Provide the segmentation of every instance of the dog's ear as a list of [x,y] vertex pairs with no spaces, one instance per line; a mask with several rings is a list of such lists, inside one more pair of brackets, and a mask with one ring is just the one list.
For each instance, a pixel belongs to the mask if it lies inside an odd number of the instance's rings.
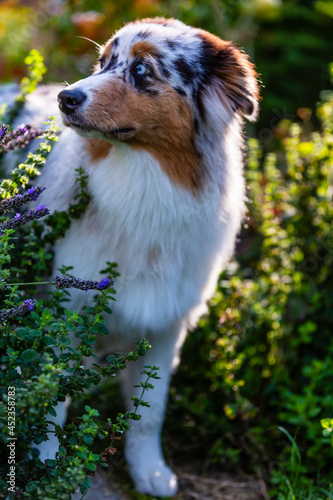
[[204,92],[210,86],[214,87],[224,104],[226,103],[233,111],[237,112],[251,121],[256,120],[258,113],[258,102],[259,98],[258,77],[253,64],[249,60],[247,54],[239,49],[231,42],[227,42],[222,40],[216,36],[204,31],[200,30],[199,35],[202,40],[202,63],[205,74],[203,86]]

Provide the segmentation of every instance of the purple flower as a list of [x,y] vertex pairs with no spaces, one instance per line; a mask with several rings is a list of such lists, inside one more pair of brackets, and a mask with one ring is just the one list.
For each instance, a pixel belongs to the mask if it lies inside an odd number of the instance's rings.
[[102,290],[103,289],[109,288],[110,284],[109,286],[109,280],[110,282],[109,278],[103,278],[99,283],[98,285],[98,289]]
[[27,203],[37,200],[38,196],[45,190],[45,187],[37,186],[36,188],[32,187],[28,189],[26,193],[22,194],[18,194],[10,198],[5,199],[1,201],[0,206],[0,212],[9,212]]
[[8,126],[6,125],[2,125],[0,128],[0,145],[1,143],[4,139],[6,137],[7,129],[8,131]]
[[41,129],[33,129],[30,124],[22,124],[14,131],[7,132],[8,126],[4,125],[0,128],[0,144],[1,142],[0,150],[7,152],[23,147],[29,144],[32,140],[45,134]]
[[25,134],[31,129],[31,125],[27,124],[28,125],[22,124],[17,127],[16,134],[20,134],[21,135]]
[[[39,188],[35,189],[33,186],[27,190],[27,192],[29,195],[33,195],[33,199],[34,201],[37,200],[38,197],[41,191],[38,193],[37,189]],[[43,189],[45,189],[44,187]]]
[[31,209],[30,212],[27,212],[21,215],[17,213],[14,218],[9,219],[4,223],[0,225],[0,232],[6,229],[14,229],[31,221],[35,219],[38,219],[47,215],[50,213],[49,209],[44,206],[46,205],[41,205],[35,209]]
[[110,279],[106,278],[102,279],[101,282],[90,280],[84,280],[77,278],[65,276],[56,276],[54,283],[57,288],[75,288],[83,290],[86,292],[91,289],[99,290],[103,290],[111,287],[114,283],[114,279]]
[[32,299],[28,299],[24,301],[24,304],[28,307],[29,311],[32,311],[34,307],[34,305],[36,301],[30,300]]
[[0,322],[4,322],[14,317],[18,316],[22,316],[26,313],[32,311],[36,302],[36,300],[27,299],[18,306],[12,308],[8,310],[4,310],[0,311]]

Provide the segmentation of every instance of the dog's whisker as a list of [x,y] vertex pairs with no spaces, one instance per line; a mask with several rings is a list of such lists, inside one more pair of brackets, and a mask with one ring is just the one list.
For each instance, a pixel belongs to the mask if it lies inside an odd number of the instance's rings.
[[158,63],[156,61],[150,53],[148,53],[149,58],[156,64]]
[[102,49],[102,46],[96,42],[95,41],[83,36],[78,36],[78,35],[75,37],[80,38],[86,40],[92,43],[100,50]]

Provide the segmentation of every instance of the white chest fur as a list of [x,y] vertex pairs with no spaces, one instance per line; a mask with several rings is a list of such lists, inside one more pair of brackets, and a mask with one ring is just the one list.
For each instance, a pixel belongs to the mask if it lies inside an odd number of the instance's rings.
[[[111,149],[109,155],[97,163],[90,163],[84,152],[84,141],[69,129],[56,147],[41,181],[50,185],[45,194],[45,200],[51,209],[64,209],[63,204],[72,197],[73,173],[81,165],[89,176],[89,191],[92,197],[91,204],[80,220],[74,221],[65,237],[57,243],[55,268],[64,264],[74,266],[73,274],[81,278],[97,279],[107,262],[117,262],[121,276],[116,282],[117,300],[113,305],[114,314],[109,326],[127,330],[158,331],[177,320],[185,318],[195,321],[203,309],[205,302],[213,292],[222,263],[232,254],[234,238],[239,228],[243,204],[243,186],[242,177],[233,175],[228,189],[211,189],[198,196],[174,185],[149,153],[131,148],[125,144],[117,143]],[[74,308],[80,308],[87,300],[89,295],[74,291],[72,295]],[[233,189],[234,209],[230,211],[223,210],[223,199],[227,199],[230,189]]]

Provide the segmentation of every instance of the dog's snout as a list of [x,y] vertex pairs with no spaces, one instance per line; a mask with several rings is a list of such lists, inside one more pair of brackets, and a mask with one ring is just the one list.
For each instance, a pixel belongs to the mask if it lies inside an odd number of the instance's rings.
[[79,89],[75,89],[71,90],[65,89],[59,93],[57,98],[59,103],[60,110],[66,114],[70,114],[74,112],[83,102],[87,96],[83,91]]

